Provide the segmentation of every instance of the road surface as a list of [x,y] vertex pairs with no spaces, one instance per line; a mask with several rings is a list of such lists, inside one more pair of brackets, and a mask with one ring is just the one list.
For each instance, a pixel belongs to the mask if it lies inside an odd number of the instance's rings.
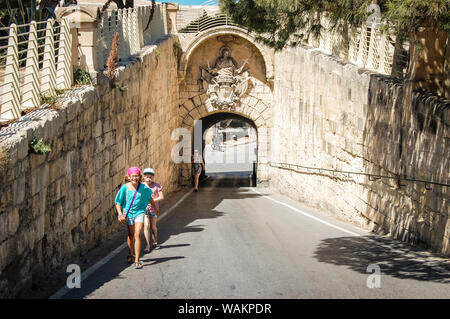
[[425,251],[414,249],[405,244],[368,233],[351,225],[337,221],[331,217],[303,206],[283,196],[270,193],[268,189],[246,188],[238,176],[226,179],[210,178],[198,193],[192,193],[175,209],[158,223],[161,248],[144,255],[141,260],[144,265],[143,269],[136,269],[126,263],[127,250],[123,249],[81,283],[81,289],[74,288],[61,298],[217,298],[221,299],[232,298],[450,298],[450,268],[448,259],[440,259]]

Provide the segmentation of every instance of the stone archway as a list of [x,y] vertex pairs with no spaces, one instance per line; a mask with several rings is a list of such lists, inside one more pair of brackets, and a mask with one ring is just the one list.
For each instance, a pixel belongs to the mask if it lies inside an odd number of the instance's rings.
[[[210,29],[198,35],[187,47],[181,58],[178,70],[179,80],[179,119],[181,127],[188,128],[193,134],[195,122],[214,113],[227,113],[239,115],[253,122],[258,133],[257,154],[258,161],[257,166],[258,185],[268,180],[267,167],[269,162],[270,142],[269,133],[272,126],[272,100],[273,52],[268,48],[256,43],[251,35],[239,28],[227,26]],[[181,172],[183,183],[188,182],[190,175],[190,165],[184,165]],[[228,63],[224,67],[217,62],[227,58]],[[227,56],[223,55],[226,48],[229,52]]]
[[[194,138],[194,129],[196,122],[214,114],[221,113],[227,113],[231,115],[235,114],[247,119],[253,123],[257,131],[257,151],[258,149],[257,157],[258,161],[257,168],[258,184],[265,184],[268,180],[268,169],[270,149],[270,139],[269,137],[271,125],[271,107],[255,97],[247,96],[241,100],[240,106],[234,110],[215,110],[206,100],[206,94],[202,94],[189,99],[179,106],[179,112],[181,123],[181,127],[188,129],[190,131],[192,139]],[[182,164],[181,170],[182,184],[186,185],[190,183],[191,167],[189,164]],[[191,145],[194,143],[191,140]]]
[[224,110],[215,108],[208,100],[206,93],[201,93],[201,94],[185,99],[182,102],[179,106],[179,114],[182,126],[185,127],[193,127],[194,120],[198,120],[211,114],[221,112],[226,112],[240,115],[254,122],[257,128],[263,128],[261,127],[269,128],[272,116],[271,111],[271,105],[257,97],[248,94],[240,99],[240,103],[233,109]]

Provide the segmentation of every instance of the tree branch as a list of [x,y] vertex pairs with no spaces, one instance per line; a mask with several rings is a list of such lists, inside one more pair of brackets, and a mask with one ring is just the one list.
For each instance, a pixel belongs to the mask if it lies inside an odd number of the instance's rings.
[[122,0],[111,0],[117,5],[118,9],[123,9],[127,7],[125,6]]
[[153,18],[155,7],[156,5],[155,0],[152,0],[152,6],[148,22],[146,28],[145,27],[144,32],[148,29],[151,22]]
[[99,18],[101,18],[101,17],[106,10],[113,1],[114,0],[107,0],[104,4],[100,10],[98,16],[99,14]]

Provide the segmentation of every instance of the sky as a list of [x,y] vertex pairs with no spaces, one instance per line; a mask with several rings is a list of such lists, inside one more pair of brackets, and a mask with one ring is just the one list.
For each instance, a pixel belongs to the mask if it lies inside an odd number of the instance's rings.
[[169,2],[175,2],[181,5],[200,5],[205,3],[207,1],[205,0],[173,0],[171,1],[166,1]]

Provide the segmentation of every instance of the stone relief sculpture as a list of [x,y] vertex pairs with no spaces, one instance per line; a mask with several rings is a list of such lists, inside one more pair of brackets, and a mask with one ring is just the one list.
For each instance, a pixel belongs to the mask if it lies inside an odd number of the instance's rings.
[[248,91],[250,79],[248,72],[248,68],[244,68],[247,63],[246,59],[240,68],[231,56],[231,50],[227,47],[222,47],[220,50],[220,56],[217,58],[213,67],[207,66],[200,66],[201,75],[201,79],[203,82],[203,87],[207,94],[212,105],[220,109],[229,108],[234,107],[241,96]]

